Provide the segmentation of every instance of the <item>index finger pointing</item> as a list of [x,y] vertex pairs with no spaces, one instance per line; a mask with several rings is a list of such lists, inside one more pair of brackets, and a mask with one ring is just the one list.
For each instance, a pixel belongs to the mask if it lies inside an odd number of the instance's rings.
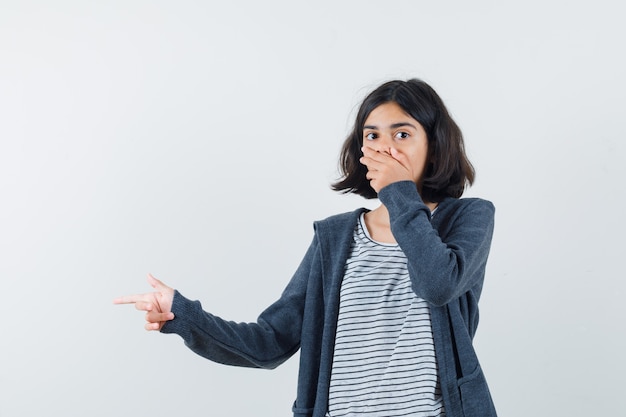
[[139,294],[135,294],[137,295],[131,295],[118,297],[113,300],[114,305],[115,304],[133,304],[137,302],[144,301],[143,295]]

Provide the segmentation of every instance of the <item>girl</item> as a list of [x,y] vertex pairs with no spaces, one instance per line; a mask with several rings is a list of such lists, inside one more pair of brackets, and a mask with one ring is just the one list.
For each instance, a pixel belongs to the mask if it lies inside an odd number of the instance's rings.
[[482,199],[460,199],[466,185],[473,183],[474,171],[465,154],[461,133],[434,89],[419,79],[386,82],[367,96],[360,107],[353,130],[343,145],[340,160],[342,178],[332,186],[334,190],[379,199],[382,205],[373,210],[360,209],[315,222],[314,240],[280,298],[259,315],[256,323],[232,323],[204,311],[201,305],[149,275],[148,280],[156,292],[117,298],[115,304],[133,303],[138,310],[146,311],[146,329],[179,334],[190,349],[210,360],[229,365],[274,369],[300,349],[300,367],[293,413],[296,417],[382,416],[442,416],[487,417],[496,415],[487,385],[471,342],[478,324],[478,307],[493,230],[494,206]]

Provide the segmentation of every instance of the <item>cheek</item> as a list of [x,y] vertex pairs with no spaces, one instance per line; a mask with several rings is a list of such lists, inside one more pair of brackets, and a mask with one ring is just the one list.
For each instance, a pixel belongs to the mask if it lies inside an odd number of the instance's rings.
[[424,171],[427,164],[427,151],[417,152],[412,154],[409,158],[413,169],[416,174],[420,174]]
[[421,147],[413,147],[412,149],[408,149],[407,148],[406,153],[412,161],[419,162],[424,162],[427,160],[428,156],[428,151],[427,147],[423,147],[419,146]]

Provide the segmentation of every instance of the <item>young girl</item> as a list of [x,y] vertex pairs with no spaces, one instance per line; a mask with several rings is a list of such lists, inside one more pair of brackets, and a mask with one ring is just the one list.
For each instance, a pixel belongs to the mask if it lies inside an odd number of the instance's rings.
[[334,190],[379,199],[382,205],[373,210],[360,209],[315,222],[314,240],[280,298],[259,315],[256,323],[232,323],[204,311],[199,301],[191,301],[150,275],[147,279],[156,292],[117,298],[115,304],[134,303],[138,310],[146,311],[146,329],[179,334],[190,349],[209,360],[230,365],[273,369],[300,350],[300,367],[293,413],[296,417],[382,416],[442,416],[487,417],[496,415],[487,384],[471,342],[478,324],[478,307],[494,224],[494,206],[482,199],[460,199],[466,185],[473,183],[474,169],[466,157],[461,133],[434,89],[419,79],[386,82],[367,96],[359,109],[353,129],[343,145],[341,160],[342,178],[332,186]]

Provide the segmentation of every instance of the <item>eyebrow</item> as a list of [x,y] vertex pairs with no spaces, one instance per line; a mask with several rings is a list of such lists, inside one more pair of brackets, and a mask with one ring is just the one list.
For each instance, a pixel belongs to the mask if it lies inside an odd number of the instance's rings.
[[[402,122],[398,123],[395,123],[389,126],[390,128],[394,129],[396,128],[408,126],[413,128],[416,129],[416,126],[410,123],[406,122]],[[362,129],[367,129],[378,130],[378,127],[373,125],[366,125],[362,127],[364,128]]]

